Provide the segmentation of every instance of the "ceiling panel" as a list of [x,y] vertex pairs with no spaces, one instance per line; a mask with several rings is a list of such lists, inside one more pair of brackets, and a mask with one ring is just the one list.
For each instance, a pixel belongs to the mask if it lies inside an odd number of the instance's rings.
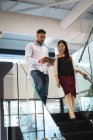
[[73,2],[69,3],[60,5],[59,6],[58,8],[70,10],[74,9],[72,8],[79,2]]

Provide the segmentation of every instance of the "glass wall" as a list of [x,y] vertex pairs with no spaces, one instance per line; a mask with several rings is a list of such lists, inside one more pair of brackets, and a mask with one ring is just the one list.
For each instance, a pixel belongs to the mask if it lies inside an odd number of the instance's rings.
[[[34,87],[32,79],[29,77],[25,70],[25,68],[20,62],[16,62],[11,69],[4,78],[4,101],[3,103],[4,107],[4,123],[5,127],[11,126],[11,127],[15,126],[19,126],[22,132],[23,136],[25,140],[35,140],[36,138],[39,140],[46,138],[49,140],[54,137],[56,136],[56,137],[61,139],[64,140],[64,137],[62,136],[62,132],[60,132],[59,128],[55,123],[50,114],[41,100],[39,96],[38,96]],[[60,105],[59,104],[58,101],[56,104]]]
[[[88,75],[89,79],[93,80],[93,54],[92,56],[93,48],[93,27],[92,29],[89,36],[88,40],[86,40],[87,43],[86,44],[84,48],[83,48],[77,53],[71,56],[73,56],[73,59],[75,59],[76,66],[83,71],[85,71]],[[76,74],[77,90],[78,95],[81,96],[93,96],[93,83],[89,81],[88,80],[83,78],[80,74]]]

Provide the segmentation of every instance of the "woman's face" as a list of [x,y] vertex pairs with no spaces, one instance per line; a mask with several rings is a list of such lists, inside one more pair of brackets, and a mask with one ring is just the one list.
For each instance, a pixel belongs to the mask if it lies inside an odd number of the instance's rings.
[[60,43],[58,47],[60,53],[64,53],[65,51],[65,45],[62,43]]

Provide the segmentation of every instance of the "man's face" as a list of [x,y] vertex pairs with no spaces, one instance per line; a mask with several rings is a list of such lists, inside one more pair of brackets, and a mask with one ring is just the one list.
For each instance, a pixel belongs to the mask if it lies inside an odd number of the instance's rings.
[[43,43],[45,39],[46,35],[43,33],[39,33],[41,34],[37,34],[37,40],[39,43]]

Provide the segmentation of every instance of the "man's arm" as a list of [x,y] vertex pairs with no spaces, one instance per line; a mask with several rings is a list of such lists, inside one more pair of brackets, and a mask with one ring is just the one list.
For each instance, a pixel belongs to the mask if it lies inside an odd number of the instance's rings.
[[25,52],[25,56],[27,63],[28,63],[31,64],[29,63],[34,64],[40,64],[38,59],[32,58],[32,51],[33,47],[32,44],[29,43],[26,47]]

